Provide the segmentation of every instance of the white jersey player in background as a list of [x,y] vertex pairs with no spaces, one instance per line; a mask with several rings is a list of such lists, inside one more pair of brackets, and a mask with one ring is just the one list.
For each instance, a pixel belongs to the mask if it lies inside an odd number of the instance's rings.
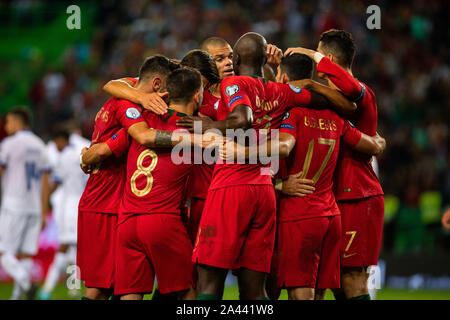
[[[51,190],[58,189],[61,194],[61,202],[57,204],[58,210],[54,212],[54,218],[56,226],[59,243],[59,248],[50,267],[46,277],[44,285],[39,295],[41,300],[49,300],[52,292],[57,283],[60,276],[66,271],[66,267],[71,264],[76,264],[77,221],[78,211],[78,204],[85,187],[88,176],[83,173],[79,168],[79,156],[81,149],[90,145],[90,141],[75,133],[69,135],[66,131],[61,131],[53,135],[53,141],[58,151],[60,152],[58,161],[52,172],[52,177],[53,185]],[[72,294],[76,294],[76,292],[68,291]]]
[[32,258],[38,252],[38,241],[40,232],[45,225],[45,216],[48,211],[49,179],[49,168],[44,141],[29,130],[30,122],[30,115],[26,109],[18,108],[12,110],[7,114],[5,129],[8,135],[2,142],[0,146],[0,167],[2,198],[0,213],[0,262],[3,268],[15,281],[16,285],[11,299],[19,299],[24,291],[28,299],[33,299],[36,291],[31,281]]

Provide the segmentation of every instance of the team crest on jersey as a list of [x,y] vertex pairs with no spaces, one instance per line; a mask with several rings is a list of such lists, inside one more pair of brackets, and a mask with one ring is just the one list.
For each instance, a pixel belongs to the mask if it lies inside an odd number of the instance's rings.
[[289,84],[289,87],[296,93],[300,93],[302,89],[296,86]]
[[240,89],[238,85],[234,84],[236,85],[227,86],[225,90],[226,94],[230,97],[238,92],[239,92]]
[[131,119],[136,119],[140,117],[141,115],[139,111],[135,108],[128,108],[126,112],[126,116]]
[[214,108],[217,112],[219,104],[220,100],[219,100],[214,104]]
[[287,120],[290,116],[290,112],[289,111],[285,113],[282,119],[282,121]]

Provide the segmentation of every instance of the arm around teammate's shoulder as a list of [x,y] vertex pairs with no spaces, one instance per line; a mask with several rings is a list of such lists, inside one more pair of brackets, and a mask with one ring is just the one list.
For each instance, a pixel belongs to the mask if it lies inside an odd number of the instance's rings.
[[340,113],[345,114],[350,114],[354,112],[357,108],[356,104],[347,99],[343,94],[336,90],[310,79],[305,79],[299,81],[293,82],[297,85],[302,87],[310,92],[311,96],[311,100],[309,106],[318,108],[328,106],[332,108]]

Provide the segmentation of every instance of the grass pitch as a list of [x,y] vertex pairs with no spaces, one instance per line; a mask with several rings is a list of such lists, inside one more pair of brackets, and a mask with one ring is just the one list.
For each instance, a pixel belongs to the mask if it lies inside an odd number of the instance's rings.
[[[446,291],[434,290],[410,290],[388,289],[385,288],[377,291],[377,300],[450,300],[450,290]],[[60,283],[55,289],[52,295],[52,300],[76,300],[80,297],[73,297],[69,295],[67,288]],[[238,300],[239,295],[237,286],[229,286],[225,288],[224,296],[224,300]],[[8,300],[12,292],[13,286],[9,283],[0,283],[0,300]],[[328,290],[325,297],[326,300],[334,300],[333,294]],[[287,294],[286,290],[283,290],[280,297],[280,300],[287,300]],[[151,295],[147,295],[144,299],[151,299]]]

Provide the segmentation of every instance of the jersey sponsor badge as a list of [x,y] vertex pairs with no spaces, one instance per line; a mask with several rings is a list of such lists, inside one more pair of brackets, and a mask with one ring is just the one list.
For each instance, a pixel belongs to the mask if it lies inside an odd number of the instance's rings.
[[230,99],[229,103],[228,101],[228,106],[230,106],[237,101],[243,98],[243,96],[241,95],[237,95],[239,96],[236,96]]
[[113,140],[117,138],[117,134],[115,134],[110,138]]
[[289,87],[296,93],[300,93],[302,89],[296,86],[289,84]]
[[128,108],[126,112],[126,116],[131,119],[136,119],[140,117],[141,115],[139,111],[135,108]]
[[240,89],[238,85],[234,84],[236,85],[227,86],[225,90],[226,94],[230,97],[238,92],[239,92]]
[[280,129],[285,129],[294,130],[294,126],[288,123],[283,123],[282,125],[281,123]]
[[289,111],[285,113],[282,119],[282,121],[287,120],[290,116],[290,112]]

